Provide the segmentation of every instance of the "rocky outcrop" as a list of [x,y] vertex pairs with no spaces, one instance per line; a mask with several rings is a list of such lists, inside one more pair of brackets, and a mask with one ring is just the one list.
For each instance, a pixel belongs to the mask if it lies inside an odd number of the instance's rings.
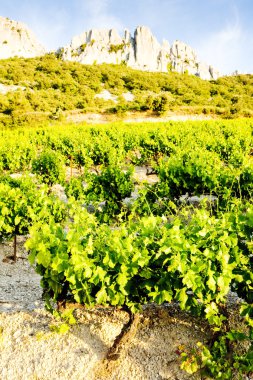
[[0,59],[10,58],[15,56],[29,58],[45,54],[45,50],[41,44],[37,40],[31,31],[27,28],[25,24],[18,22],[7,19],[9,18],[0,17]]
[[0,94],[3,94],[4,95],[10,92],[13,92],[19,90],[23,90],[23,92],[26,88],[27,87],[12,85],[7,85],[0,83]]
[[133,68],[146,71],[161,72],[175,71],[182,73],[188,72],[188,73],[199,76],[203,79],[216,79],[219,75],[218,71],[212,67],[199,61],[195,52],[191,47],[180,41],[176,41],[171,45],[165,40],[160,44],[147,27],[141,26],[134,31],[134,38],[127,29],[122,37],[118,34],[116,30],[99,30],[93,29],[73,38],[71,44],[59,50],[59,53],[64,60],[76,61],[85,64],[94,64],[109,63],[118,64],[123,63]]
[[[104,63],[115,64],[125,64],[130,67],[144,71],[161,72],[175,71],[181,73],[187,72],[205,79],[216,79],[219,75],[218,71],[212,67],[199,61],[196,54],[192,48],[184,43],[179,41],[174,41],[171,46],[165,39],[161,45],[147,27],[141,26],[136,28],[133,38],[128,30],[125,30],[123,38],[115,29],[106,30],[104,29],[99,30],[93,29],[73,38],[70,45],[60,49],[57,53],[65,60],[79,62],[85,64],[100,64]],[[15,56],[29,58],[44,55],[46,51],[33,34],[23,23],[17,22],[0,16],[0,59],[9,58]]]

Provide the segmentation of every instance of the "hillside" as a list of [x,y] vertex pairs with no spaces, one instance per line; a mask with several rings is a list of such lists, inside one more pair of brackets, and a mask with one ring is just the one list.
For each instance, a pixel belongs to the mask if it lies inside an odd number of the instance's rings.
[[70,111],[76,110],[81,113],[91,112],[98,113],[113,113],[121,116],[128,112],[147,112],[160,115],[168,111],[186,114],[203,114],[217,115],[224,118],[239,117],[251,117],[253,113],[253,77],[249,75],[242,75],[227,77],[222,77],[215,81],[202,80],[196,76],[174,72],[166,73],[154,73],[135,70],[123,65],[85,65],[75,62],[64,62],[53,54],[49,54],[42,57],[29,59],[19,58],[13,58],[0,61],[0,122],[2,126],[19,125],[25,122],[40,121],[62,117]]

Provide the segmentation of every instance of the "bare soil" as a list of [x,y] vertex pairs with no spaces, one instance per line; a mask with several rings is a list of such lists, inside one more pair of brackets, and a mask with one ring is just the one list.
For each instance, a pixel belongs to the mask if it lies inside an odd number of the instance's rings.
[[73,122],[77,123],[81,122],[85,122],[89,124],[101,124],[118,121],[122,121],[127,123],[136,122],[159,122],[176,121],[199,120],[210,120],[215,119],[215,116],[208,115],[202,114],[186,114],[182,113],[170,112],[166,113],[166,115],[159,116],[155,115],[150,112],[140,112],[142,113],[134,112],[129,112],[123,115],[108,114],[102,113],[90,113],[92,112],[82,113],[74,111],[70,112],[68,111],[65,116],[68,122]]

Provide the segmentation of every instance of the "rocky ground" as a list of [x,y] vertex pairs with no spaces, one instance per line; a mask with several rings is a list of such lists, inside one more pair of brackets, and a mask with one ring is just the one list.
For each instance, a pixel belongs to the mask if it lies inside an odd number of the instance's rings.
[[180,358],[178,354],[180,347],[192,347],[198,340],[207,341],[207,328],[198,320],[191,317],[187,314],[179,311],[176,305],[169,305],[161,307],[149,306],[142,313],[137,327],[136,334],[129,338],[118,360],[109,363],[105,358],[109,348],[127,320],[127,313],[113,309],[76,310],[77,323],[65,334],[56,333],[54,327],[59,323],[43,308],[42,293],[39,284],[40,279],[28,262],[26,253],[22,247],[23,243],[23,238],[19,236],[18,253],[19,258],[15,264],[6,257],[12,253],[12,243],[1,244],[0,260],[0,380],[7,380],[101,380],[105,379],[116,380],[194,379],[198,379],[198,376],[191,376],[180,370]]

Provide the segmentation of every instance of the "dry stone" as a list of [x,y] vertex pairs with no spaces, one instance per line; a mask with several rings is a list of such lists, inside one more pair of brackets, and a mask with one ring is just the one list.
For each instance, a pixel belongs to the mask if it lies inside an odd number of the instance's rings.
[[9,18],[0,17],[0,59],[4,59],[16,56],[21,57],[30,58],[43,55],[45,54],[45,50],[43,46],[38,42],[36,38],[31,31],[27,28],[25,24],[8,19]]

